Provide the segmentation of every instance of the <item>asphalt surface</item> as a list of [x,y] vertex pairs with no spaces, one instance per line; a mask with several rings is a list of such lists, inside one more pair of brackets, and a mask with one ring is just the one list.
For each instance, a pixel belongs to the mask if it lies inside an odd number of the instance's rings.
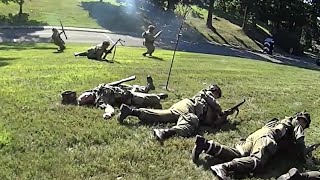
[[[271,56],[257,51],[252,51],[250,50],[207,42],[202,39],[197,40],[197,42],[191,42],[185,39],[184,39],[183,34],[180,38],[177,50],[182,51],[190,52],[211,54],[228,56],[245,58],[254,60],[265,61],[280,64],[315,70],[319,70],[320,69],[315,63],[316,59],[305,56],[303,57],[288,55],[275,54]],[[60,36],[65,40],[66,44],[71,43],[88,43],[93,45],[101,43],[104,40],[109,40],[112,44],[120,38],[124,40],[123,45],[126,46],[143,47],[143,39],[141,38],[141,34],[126,33],[120,32],[112,32],[107,30],[95,29],[79,28],[67,27],[65,28],[68,39],[66,40],[63,34]],[[13,42],[17,43],[26,42],[51,42],[52,26],[46,26],[44,27],[0,27],[0,42]],[[176,40],[175,34],[171,37],[165,37],[161,36],[156,42],[156,48],[170,49],[172,50],[175,48]],[[55,28],[60,30],[60,26]]]

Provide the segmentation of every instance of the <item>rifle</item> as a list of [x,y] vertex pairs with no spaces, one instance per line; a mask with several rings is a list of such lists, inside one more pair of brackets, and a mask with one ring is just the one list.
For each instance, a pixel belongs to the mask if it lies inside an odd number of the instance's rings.
[[239,113],[239,107],[246,102],[245,98],[243,101],[239,103],[225,111],[228,115],[230,115],[234,113],[235,110],[237,112],[235,116],[236,117]]
[[[123,46],[122,42],[126,42],[124,40],[120,39],[118,39],[107,52],[106,51],[102,59],[105,59],[107,55],[107,54],[112,53],[112,50],[116,47],[117,43],[119,43]],[[112,60],[114,59],[115,53],[114,54]]]
[[132,75],[134,76],[131,76],[127,78],[122,79],[117,81],[105,84],[104,86],[117,86],[125,82],[131,81],[136,79],[136,76]]
[[66,39],[68,39],[63,26],[61,21],[60,19],[60,23],[62,30],[62,31]]

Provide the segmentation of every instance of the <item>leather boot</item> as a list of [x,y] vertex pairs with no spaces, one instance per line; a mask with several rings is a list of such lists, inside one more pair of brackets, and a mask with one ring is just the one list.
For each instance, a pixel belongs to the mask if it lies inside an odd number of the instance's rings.
[[147,87],[151,90],[155,90],[155,86],[154,86],[152,77],[149,75],[147,77]]
[[154,128],[153,133],[155,137],[158,141],[163,141],[175,135],[177,133],[174,130],[170,129],[155,129]]
[[123,103],[120,107],[120,112],[117,118],[118,122],[121,124],[123,123],[124,119],[128,116],[132,114],[132,108],[131,108],[128,106],[124,104]]
[[200,154],[204,151],[205,151],[209,148],[209,144],[205,138],[199,135],[197,135],[196,138],[195,145],[192,151],[192,160],[195,164],[199,158]]

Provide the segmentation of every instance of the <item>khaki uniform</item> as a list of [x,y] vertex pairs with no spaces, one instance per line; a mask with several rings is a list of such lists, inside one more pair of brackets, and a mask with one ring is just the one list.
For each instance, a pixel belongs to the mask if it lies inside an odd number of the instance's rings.
[[[142,122],[153,123],[176,123],[176,125],[169,129],[174,130],[178,135],[183,136],[189,136],[193,134],[200,124],[203,124],[213,126],[218,125],[226,121],[226,116],[220,116],[222,113],[220,105],[216,99],[208,92],[201,91],[192,98],[188,99],[184,99],[178,102],[173,105],[168,109],[163,110],[151,109],[146,109],[142,108],[138,109],[138,117]],[[209,99],[212,103],[212,107],[209,106],[205,98]]]
[[147,50],[146,54],[150,54],[151,55],[153,53],[155,49],[154,42],[156,38],[154,35],[154,33],[149,31],[148,29],[147,31],[145,31],[142,35],[142,36],[144,39],[144,44],[147,49]]
[[58,46],[59,46],[59,50],[64,50],[65,48],[64,44],[66,43],[62,40],[62,39],[58,31],[57,31],[53,33],[51,37],[52,37],[53,43]]
[[225,163],[228,171],[249,172],[259,167],[263,167],[268,160],[275,154],[282,145],[282,142],[295,142],[299,150],[300,150],[298,156],[303,157],[305,156],[304,131],[296,118],[287,118],[281,121],[273,121],[269,123],[265,126],[255,132],[248,137],[245,142],[239,144],[234,148],[225,146],[215,142],[209,140],[209,147],[205,152],[209,154],[221,159],[225,161],[229,161],[231,162]]
[[140,86],[136,85],[132,86],[126,85],[113,86],[109,86],[104,84],[102,84],[91,90],[87,91],[88,92],[94,92],[95,100],[94,105],[101,108],[105,110],[105,115],[107,115],[109,119],[113,116],[115,111],[114,108],[115,105],[119,105],[123,103],[129,105],[135,106],[138,107],[142,107],[161,108],[160,99],[159,95],[153,94],[147,94],[147,88],[144,86]]
[[101,60],[103,55],[107,52],[107,46],[105,47],[106,46],[102,46],[102,44],[98,44],[100,45],[96,45],[96,46],[91,48],[87,50],[87,57],[90,59]]

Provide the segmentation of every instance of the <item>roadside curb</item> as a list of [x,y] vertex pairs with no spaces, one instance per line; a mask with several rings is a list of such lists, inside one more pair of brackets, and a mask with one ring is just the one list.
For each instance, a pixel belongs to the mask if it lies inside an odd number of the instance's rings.
[[[137,33],[127,32],[121,32],[111,31],[103,29],[89,28],[88,28],[70,27],[64,27],[64,28],[67,32],[68,30],[73,31],[93,32],[98,33],[118,34],[120,34],[134,36],[141,35]],[[48,30],[54,28],[61,30],[62,29],[61,26],[0,26],[0,29],[27,29],[44,30]]]

